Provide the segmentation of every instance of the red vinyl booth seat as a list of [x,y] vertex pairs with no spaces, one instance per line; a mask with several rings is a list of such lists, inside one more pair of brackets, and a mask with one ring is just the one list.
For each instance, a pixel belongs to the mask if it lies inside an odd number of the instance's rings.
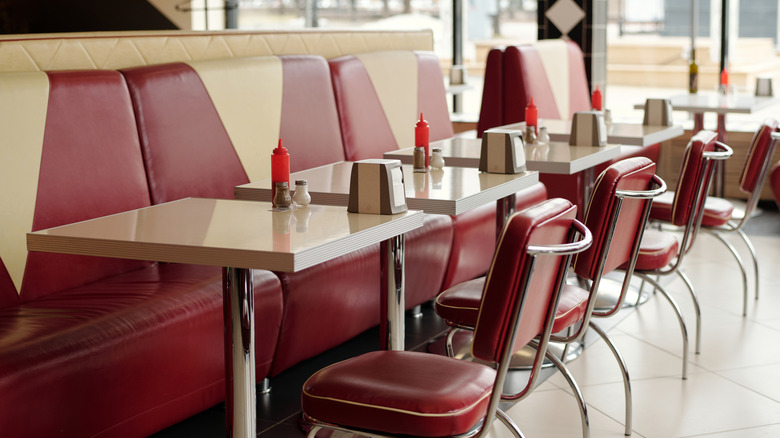
[[[225,397],[221,273],[217,268],[43,253],[26,253],[22,231],[3,243],[0,319],[0,390],[5,408],[0,418],[2,436],[145,436],[217,403]],[[3,192],[17,208],[5,210],[3,228],[13,230],[19,220],[28,232],[151,205],[136,124],[128,90],[120,72],[100,70],[0,75],[3,93],[0,104],[34,114],[14,129],[35,135],[38,128],[42,142],[20,140],[16,148],[1,148],[3,165],[16,167],[17,174],[25,175],[17,189]],[[281,318],[281,287],[278,279],[269,273],[256,273],[255,301],[267,319],[258,322],[258,376],[267,376]]]
[[[281,73],[282,93],[278,107],[269,109],[279,115],[279,126],[263,126],[277,131],[290,151],[292,171],[345,160],[327,62],[321,56],[275,56],[281,64],[281,71],[258,74],[253,69],[266,66],[267,56],[253,60],[205,62],[189,64],[177,63],[123,70],[133,98],[154,204],[190,196],[232,198],[234,186],[249,182],[248,173],[257,175],[270,169],[255,169],[251,161],[242,161],[234,146],[239,139],[226,130],[230,115],[216,109],[222,90],[203,79],[202,75],[222,75],[229,81],[239,71],[246,70],[249,80],[262,81],[267,76]],[[279,339],[273,355],[272,375],[276,375],[301,361],[342,343],[379,323],[380,262],[378,244],[296,273],[276,273],[282,284],[284,305]],[[448,259],[452,237],[451,218],[443,216],[426,216],[423,227],[406,235],[406,305],[410,307],[432,299],[440,290]],[[254,95],[230,96],[248,108],[261,106],[267,109],[274,102],[257,102]],[[272,144],[256,145],[258,151],[276,146]],[[259,126],[254,133],[259,138]]]
[[[591,110],[590,94],[582,51],[574,41],[544,40],[531,44],[494,48],[489,51],[486,63],[484,87],[477,132],[480,137],[485,129],[525,121],[525,109],[532,97],[538,109],[538,116],[543,125],[545,119],[556,119],[569,120],[575,112]],[[549,197],[563,197],[575,203],[584,211],[583,187],[586,183],[584,172],[572,175],[560,175],[540,174],[540,181],[546,185]],[[594,175],[598,175],[611,164],[626,158],[643,156],[657,162],[659,157],[660,144],[645,146],[624,146],[620,156],[595,168]],[[568,82],[568,94],[555,97],[553,90],[553,80],[544,65],[542,52],[547,52],[547,56],[564,56],[557,60],[556,66],[568,66],[563,72],[556,72]],[[558,50],[552,55],[548,52]]]

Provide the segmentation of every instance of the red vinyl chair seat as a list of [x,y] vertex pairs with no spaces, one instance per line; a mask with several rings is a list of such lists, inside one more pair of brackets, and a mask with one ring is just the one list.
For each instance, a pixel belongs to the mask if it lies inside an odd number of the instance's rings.
[[[701,226],[708,227],[716,227],[724,225],[731,219],[734,209],[734,205],[726,199],[715,197],[708,197],[705,202]],[[667,192],[655,199],[652,205],[650,216],[651,220],[667,222],[671,222],[673,201],[674,199],[674,192]]]
[[340,425],[360,429],[377,429],[394,434],[436,437],[462,434],[468,431],[486,415],[496,371],[488,367],[467,361],[461,361],[437,355],[417,352],[375,351],[325,368],[310,377],[304,385],[302,396],[303,411],[313,418],[322,418]]
[[[435,301],[435,310],[438,315],[450,323],[472,327],[476,325],[481,297],[485,281],[485,276],[474,280],[461,283],[440,294]],[[561,292],[559,304],[557,308],[552,332],[556,333],[567,328],[583,318],[587,309],[589,293],[578,287],[566,285]]]
[[679,244],[676,238],[670,233],[660,231],[652,229],[647,229],[644,233],[638,255],[635,270],[640,271],[656,270],[668,266],[677,255],[679,251]]
[[770,186],[776,203],[780,208],[780,162],[776,162],[773,166],[770,171]]

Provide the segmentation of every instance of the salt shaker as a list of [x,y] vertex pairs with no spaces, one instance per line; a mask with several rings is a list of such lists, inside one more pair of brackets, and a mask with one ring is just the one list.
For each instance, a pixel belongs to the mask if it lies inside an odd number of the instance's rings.
[[436,147],[432,149],[432,153],[430,163],[432,169],[441,169],[444,167],[445,163],[442,152],[441,148]]
[[288,183],[286,182],[274,182],[275,193],[272,202],[273,207],[277,209],[288,209],[292,203],[292,201],[289,190]]
[[305,206],[309,205],[311,201],[311,197],[308,191],[308,185],[307,180],[303,179],[295,180],[295,192],[292,200],[299,206]]
[[537,141],[540,144],[549,144],[550,142],[550,138],[547,127],[543,126],[539,128],[539,135]]
[[425,151],[423,147],[415,147],[413,154],[413,172],[426,172],[425,159]]

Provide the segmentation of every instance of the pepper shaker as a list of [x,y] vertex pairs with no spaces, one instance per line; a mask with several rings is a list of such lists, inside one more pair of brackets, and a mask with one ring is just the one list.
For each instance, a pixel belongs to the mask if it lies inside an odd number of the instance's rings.
[[426,172],[425,159],[425,150],[423,147],[419,146],[414,148],[413,157],[413,172]]
[[275,191],[272,203],[274,209],[279,209],[283,210],[289,208],[292,203],[289,188],[287,182],[275,182],[274,187]]

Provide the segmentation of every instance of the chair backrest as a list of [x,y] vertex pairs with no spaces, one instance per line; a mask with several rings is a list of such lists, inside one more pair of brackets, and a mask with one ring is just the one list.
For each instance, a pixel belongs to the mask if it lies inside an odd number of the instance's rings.
[[[692,245],[700,225],[704,210],[704,205],[710,185],[715,160],[723,160],[728,158],[734,153],[728,146],[717,141],[716,133],[703,129],[692,137],[685,150],[681,167],[679,174],[672,206],[671,222],[675,225],[685,228],[681,249],[681,253],[685,253]],[[677,263],[682,262],[679,257]]]
[[771,189],[777,205],[780,207],[780,162],[776,162],[772,167],[770,174],[770,183]]
[[766,119],[761,125],[753,136],[739,182],[739,186],[740,190],[748,195],[745,212],[742,223],[744,223],[750,217],[756,206],[761,195],[761,191],[772,164],[771,162],[776,146],[776,140],[772,140],[772,133],[777,131],[778,127],[778,122],[774,119]]
[[486,278],[472,345],[472,354],[477,358],[491,362],[500,362],[507,351],[516,345],[522,347],[545,332],[552,322],[552,315],[557,304],[557,297],[563,282],[569,257],[558,255],[534,255],[533,246],[565,244],[573,239],[572,227],[575,222],[576,206],[561,198],[554,198],[514,214],[509,219],[499,239],[491,267]]
[[590,280],[594,280],[629,262],[637,247],[646,222],[647,211],[652,197],[662,194],[662,190],[650,191],[655,181],[660,181],[655,175],[656,164],[646,157],[635,157],[616,162],[602,172],[595,183],[585,220],[585,224],[593,235],[593,245],[585,251],[577,255],[574,266],[577,275]]

